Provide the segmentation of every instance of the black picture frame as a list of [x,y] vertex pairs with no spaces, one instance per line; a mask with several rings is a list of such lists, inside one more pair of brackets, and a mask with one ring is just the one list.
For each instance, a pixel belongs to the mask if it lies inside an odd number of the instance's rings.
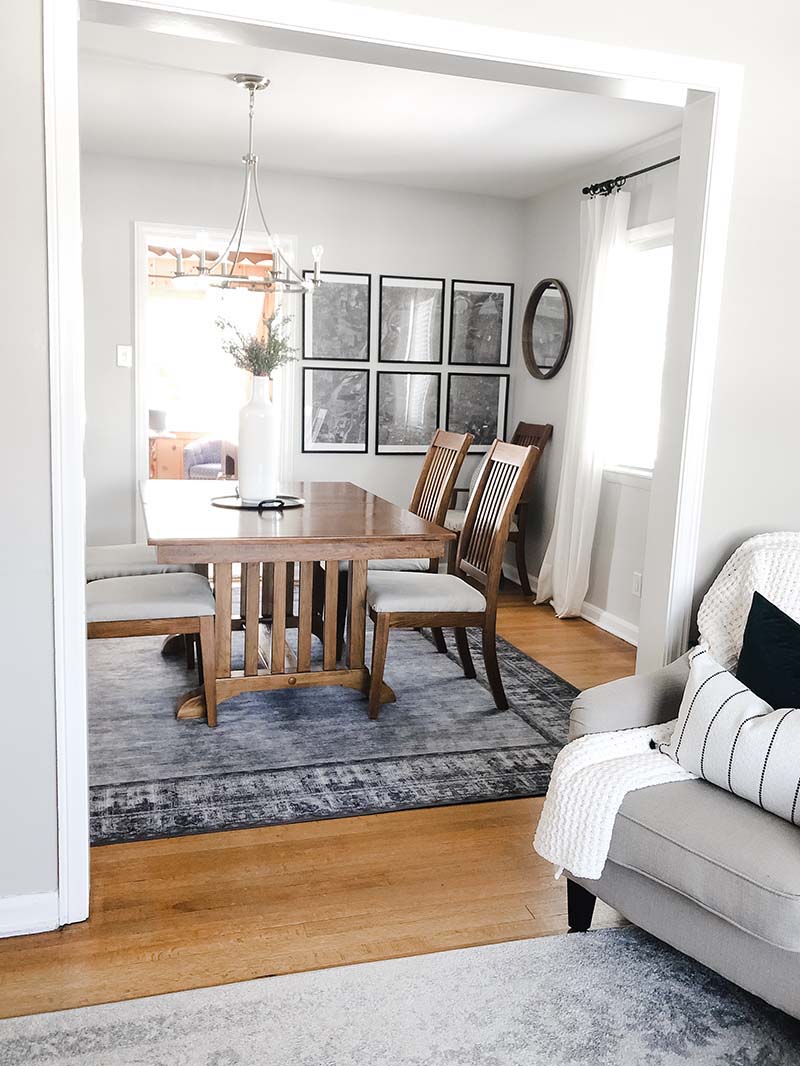
[[[322,286],[310,295],[302,299],[302,357],[304,361],[369,363],[371,357],[372,337],[372,274],[353,271],[321,271]],[[333,355],[327,354],[315,355],[313,351],[313,302],[318,299],[326,278],[340,278],[365,279],[366,295],[366,318],[365,327],[366,345],[364,355]],[[313,278],[314,271],[306,268],[303,272],[303,279]]]
[[[387,371],[381,370],[377,372],[376,391],[375,438],[375,451],[377,455],[413,455],[426,454],[439,423],[441,408],[441,370],[405,370]],[[391,379],[400,377],[427,377],[434,380],[436,390],[435,409],[432,427],[426,428],[424,440],[411,444],[388,443],[381,440],[381,410],[382,388]]]
[[[450,293],[449,338],[448,359],[449,365],[503,368],[510,367],[511,357],[511,342],[513,325],[514,293],[514,282],[497,282],[460,279],[452,279]],[[457,297],[461,293],[465,295],[471,292],[477,295],[496,293],[504,295],[503,314],[500,326],[500,335],[498,347],[498,361],[483,361],[459,357],[463,355],[456,337]],[[458,286],[464,287],[459,293]]]
[[[446,282],[444,278],[390,274],[380,274],[379,279],[379,318],[378,341],[378,362],[399,366],[419,365],[424,366],[441,366],[443,362],[443,353],[445,294]],[[388,282],[403,282],[422,283],[419,288],[440,292],[440,310],[438,334],[438,346],[437,359],[398,359],[387,356],[386,352],[388,347],[385,335],[387,313],[384,307],[384,291],[389,288],[414,287],[387,285]]]
[[[508,408],[510,385],[510,374],[450,372],[448,375],[445,420],[445,428],[449,431],[461,433],[470,431],[476,439],[469,451],[478,453],[487,452],[495,437],[504,441],[507,429]],[[474,417],[454,412],[454,387],[460,380],[471,380],[482,383],[485,391],[486,383],[498,382],[496,425],[494,433],[489,430],[481,433],[481,426],[477,425]]]
[[[347,367],[331,366],[304,365],[302,369],[302,398],[301,402],[302,436],[302,452],[317,454],[366,454],[369,448],[370,372],[368,368],[355,365]],[[363,378],[363,440],[347,442],[323,441],[318,447],[313,440],[314,411],[313,407],[314,399],[313,375],[329,375],[358,376]],[[342,415],[353,412],[352,399],[343,398]]]

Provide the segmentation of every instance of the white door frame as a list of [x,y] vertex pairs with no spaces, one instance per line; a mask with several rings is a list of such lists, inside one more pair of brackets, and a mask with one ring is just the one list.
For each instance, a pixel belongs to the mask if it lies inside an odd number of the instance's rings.
[[[675,501],[674,523],[669,523],[670,557],[667,579],[651,612],[658,620],[659,659],[684,646],[688,634],[697,560],[701,500],[742,79],[742,69],[736,65],[352,5],[327,0],[173,0],[83,0],[86,16],[183,35],[244,42],[254,33],[263,45],[342,56],[369,61],[592,91],[592,84],[613,95],[674,102],[689,90],[712,95],[707,159],[697,190],[703,205],[701,231],[675,238],[693,242],[698,282],[680,303],[681,322],[670,321],[670,333],[690,340],[678,354],[685,364],[686,394],[678,418],[674,485],[665,486],[663,496]],[[60,922],[80,921],[88,915],[88,816],[84,623],[84,496],[82,463],[84,407],[82,295],[79,270],[80,220],[77,73],[77,0],[44,0],[45,47],[44,62],[50,328],[52,463],[59,837]]]

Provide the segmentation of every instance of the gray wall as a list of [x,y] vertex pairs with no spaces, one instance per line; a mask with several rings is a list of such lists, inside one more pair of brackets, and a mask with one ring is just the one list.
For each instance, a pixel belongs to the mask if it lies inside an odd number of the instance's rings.
[[[134,460],[134,371],[115,366],[115,345],[133,342],[133,223],[139,221],[207,228],[230,228],[239,197],[239,169],[84,155],[82,163],[86,337],[87,433],[87,534],[89,544],[134,540],[135,469]],[[499,281],[514,281],[522,205],[518,201],[456,193],[265,172],[261,177],[273,225],[297,237],[299,265],[310,266],[310,246],[318,240],[325,248],[324,265],[327,269],[373,273],[372,368],[392,369],[377,362],[378,323],[376,289],[379,273],[444,277],[449,282],[445,302],[445,362],[446,366],[450,278],[471,277],[476,255],[480,255],[480,276]],[[333,455],[300,453],[300,409],[299,364],[293,368],[298,377],[294,476],[321,480],[350,479],[405,506],[419,470],[420,456]],[[375,378],[372,374],[370,403],[375,406]],[[443,379],[441,413],[444,418],[445,384]],[[464,477],[477,459],[469,458]],[[108,269],[109,248],[115,267]]]
[[[563,280],[574,301],[577,297],[580,262],[580,216],[581,188],[587,183],[623,173],[677,154],[679,139],[660,140],[645,148],[609,157],[569,180],[525,202],[520,295],[515,333],[517,346],[512,377],[512,425],[521,420],[553,423],[555,432],[537,476],[531,527],[528,538],[529,572],[538,574],[552,528],[564,442],[564,427],[572,362],[569,355],[560,373],[551,381],[536,379],[527,372],[519,348],[525,301],[537,282],[548,276]],[[638,626],[640,600],[631,595],[632,572],[643,571],[648,509],[649,482],[634,487],[605,480],[601,492],[598,523],[587,602],[634,627]],[[630,228],[674,217],[678,166],[671,166],[634,180],[628,187],[631,195]]]
[[5,252],[0,261],[0,307],[2,318],[3,387],[0,391],[0,424],[5,438],[0,576],[4,608],[0,632],[2,695],[2,741],[0,745],[0,897],[53,891],[57,882],[56,851],[55,744],[49,410],[41,13],[40,2],[0,5],[0,143],[3,147],[3,163],[0,167],[0,204],[5,206],[2,229]]

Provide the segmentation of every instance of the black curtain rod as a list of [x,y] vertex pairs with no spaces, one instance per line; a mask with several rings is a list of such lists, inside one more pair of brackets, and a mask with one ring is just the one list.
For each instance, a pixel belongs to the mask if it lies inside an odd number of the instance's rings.
[[581,193],[592,197],[600,195],[607,196],[615,190],[622,188],[628,179],[644,174],[679,161],[680,155],[671,158],[643,168],[636,171],[584,187]]

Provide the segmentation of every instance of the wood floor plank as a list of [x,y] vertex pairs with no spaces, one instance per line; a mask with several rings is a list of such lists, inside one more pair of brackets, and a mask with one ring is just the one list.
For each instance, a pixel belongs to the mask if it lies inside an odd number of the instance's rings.
[[[566,930],[565,887],[530,847],[542,799],[528,799],[421,810],[92,848],[92,900],[90,921],[55,932],[0,941],[0,1017],[34,1013],[306,970],[559,933]],[[499,634],[580,688],[633,672],[635,649],[580,619],[559,621],[551,610],[513,594],[502,594],[498,620]],[[619,924],[620,918],[611,909],[599,906],[595,925]]]

